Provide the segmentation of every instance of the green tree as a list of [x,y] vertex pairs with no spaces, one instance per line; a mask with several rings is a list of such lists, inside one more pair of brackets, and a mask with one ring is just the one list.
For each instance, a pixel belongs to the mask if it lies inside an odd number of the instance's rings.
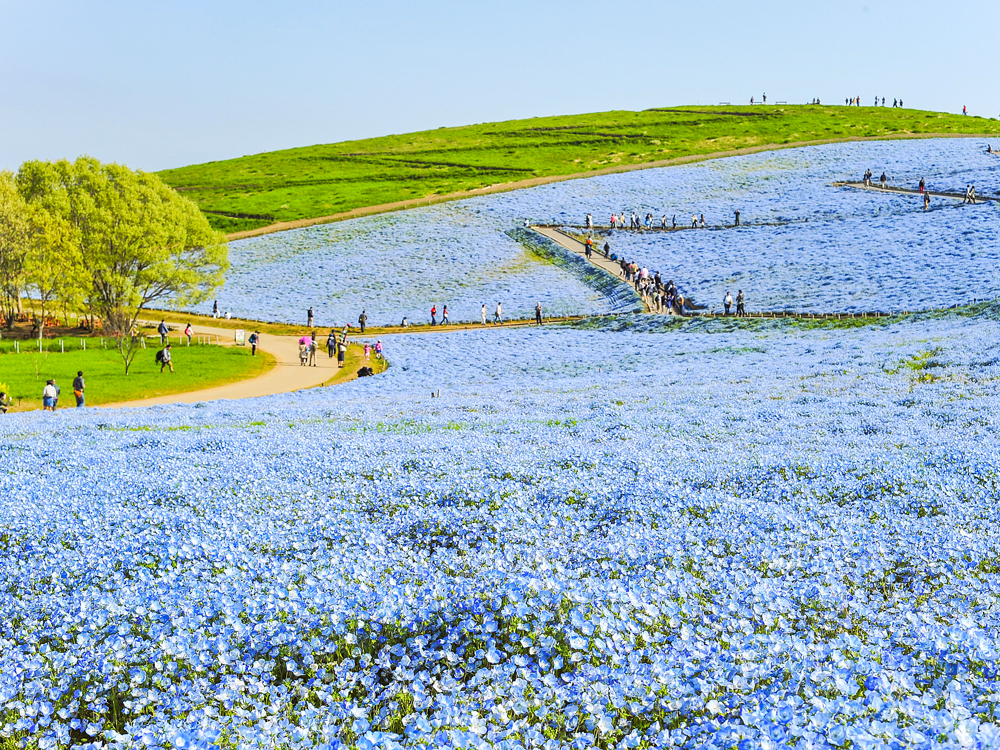
[[91,309],[101,320],[106,331],[115,338],[127,372],[139,347],[130,334],[145,308],[157,301],[173,305],[194,304],[208,298],[223,282],[228,266],[228,247],[223,234],[213,231],[197,207],[161,182],[157,176],[114,164],[103,164],[86,156],[74,162],[25,162],[18,174],[18,184],[25,198],[68,222],[76,241]]
[[43,208],[29,205],[27,216],[28,230],[25,283],[37,303],[36,321],[39,340],[43,337],[47,317],[57,302],[69,303],[80,298],[82,275],[82,261],[75,235],[70,224],[66,219],[51,214]]
[[0,172],[0,313],[5,319],[8,330],[13,327],[15,315],[21,311],[21,300],[26,281],[26,261],[28,252],[27,243],[29,228],[26,203],[18,191],[13,175],[8,172]]

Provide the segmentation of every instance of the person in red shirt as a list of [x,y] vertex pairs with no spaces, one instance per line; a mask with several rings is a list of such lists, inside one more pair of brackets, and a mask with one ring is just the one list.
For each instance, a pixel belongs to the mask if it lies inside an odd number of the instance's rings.
[[435,325],[437,324],[436,317],[437,311],[436,304],[432,305],[431,312],[431,325]]

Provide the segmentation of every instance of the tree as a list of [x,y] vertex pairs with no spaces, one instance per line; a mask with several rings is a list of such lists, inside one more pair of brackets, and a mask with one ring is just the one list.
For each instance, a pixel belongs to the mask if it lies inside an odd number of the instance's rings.
[[131,332],[142,313],[153,302],[162,301],[170,305],[193,304],[208,298],[223,282],[228,266],[228,248],[223,235],[212,230],[197,206],[162,183],[155,175],[134,171],[118,164],[103,164],[86,156],[74,162],[25,162],[18,174],[18,184],[27,202],[42,206],[51,214],[67,221],[74,235],[89,294],[90,305],[110,335],[114,337],[124,360],[126,375],[138,348]]
[[5,319],[8,330],[13,327],[15,315],[21,311],[21,300],[26,280],[27,239],[29,230],[26,203],[19,193],[12,174],[8,172],[0,172],[0,311]]
[[78,299],[82,282],[82,264],[79,249],[71,225],[66,219],[51,214],[43,208],[29,205],[27,215],[28,228],[25,283],[38,303],[36,320],[39,339],[43,338],[46,319],[57,301],[69,302]]

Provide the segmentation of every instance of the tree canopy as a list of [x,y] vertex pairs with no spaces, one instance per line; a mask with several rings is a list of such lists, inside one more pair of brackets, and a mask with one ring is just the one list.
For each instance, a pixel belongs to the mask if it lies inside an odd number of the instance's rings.
[[5,312],[16,309],[23,294],[33,293],[43,308],[55,301],[99,317],[107,333],[116,338],[128,368],[135,351],[131,333],[143,310],[156,301],[178,306],[202,301],[221,285],[228,266],[228,248],[223,235],[212,230],[197,206],[162,183],[156,175],[135,171],[117,164],[103,164],[86,156],[72,162],[26,161],[15,176],[0,173],[0,301]]

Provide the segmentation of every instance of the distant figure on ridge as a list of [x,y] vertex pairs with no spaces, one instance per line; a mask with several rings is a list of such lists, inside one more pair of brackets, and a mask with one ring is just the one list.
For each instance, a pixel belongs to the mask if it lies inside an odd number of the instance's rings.
[[314,314],[313,307],[310,307],[307,312],[307,327],[313,327],[314,318]]
[[540,301],[536,303],[535,312],[536,325],[542,325],[542,309]]
[[739,227],[740,225],[740,210],[736,208],[735,213],[735,221],[734,226]]

